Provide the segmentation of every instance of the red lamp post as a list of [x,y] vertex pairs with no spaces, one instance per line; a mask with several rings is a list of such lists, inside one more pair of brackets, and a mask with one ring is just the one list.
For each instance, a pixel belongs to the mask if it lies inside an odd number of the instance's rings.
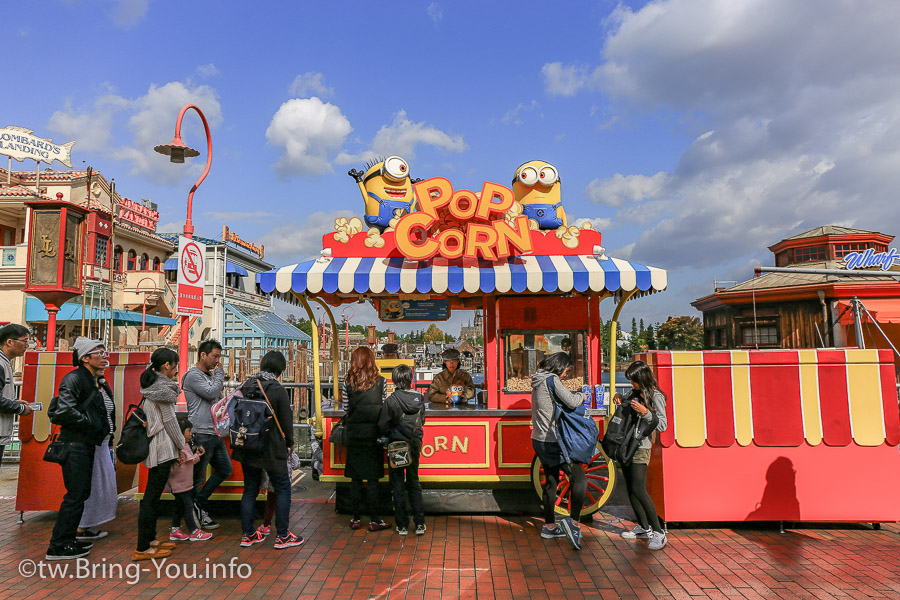
[[[177,118],[174,139],[169,144],[159,145],[153,149],[157,152],[169,156],[172,163],[184,163],[185,157],[194,157],[199,155],[199,151],[185,145],[181,138],[181,126],[184,115],[190,109],[195,110],[200,117],[204,126],[207,140],[207,161],[204,171],[192,187],[188,195],[186,220],[183,233],[186,238],[191,238],[194,230],[192,222],[192,205],[194,193],[209,173],[212,156],[212,150],[210,130],[205,116],[199,108],[191,103],[182,107]],[[186,373],[188,366],[189,336],[189,315],[182,315],[179,352],[179,371],[182,376]]]

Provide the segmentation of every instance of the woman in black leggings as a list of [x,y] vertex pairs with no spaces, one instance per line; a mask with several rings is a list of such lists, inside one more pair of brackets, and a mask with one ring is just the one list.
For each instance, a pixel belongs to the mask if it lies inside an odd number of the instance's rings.
[[[638,523],[632,530],[625,531],[620,535],[626,539],[649,539],[649,550],[661,550],[666,545],[667,540],[658,518],[654,502],[647,492],[646,487],[647,470],[650,459],[652,441],[650,437],[644,437],[641,442],[630,464],[622,466],[627,492]],[[658,418],[657,431],[664,431],[666,427],[666,396],[660,391],[652,371],[644,361],[635,361],[626,370],[625,374],[631,383],[633,389],[628,391],[624,397],[616,393],[613,399],[614,404],[628,403],[648,423],[652,422],[653,412]]]
[[[579,392],[569,392],[561,380],[571,368],[571,358],[567,352],[558,352],[547,357],[539,364],[536,372],[532,377],[532,445],[541,463],[545,476],[542,499],[545,522],[541,534],[542,538],[555,538],[566,537],[576,550],[580,550],[582,537],[579,522],[587,488],[586,476],[580,463],[565,462],[556,434],[554,419],[555,405],[557,401],[572,409],[583,402],[584,396]],[[566,474],[571,485],[570,502],[570,516],[563,519],[560,525],[555,524],[555,506],[561,469]]]

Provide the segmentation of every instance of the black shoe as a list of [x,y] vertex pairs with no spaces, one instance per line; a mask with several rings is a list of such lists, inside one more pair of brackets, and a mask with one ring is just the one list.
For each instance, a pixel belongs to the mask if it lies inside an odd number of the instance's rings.
[[90,542],[84,542],[76,540],[76,541],[72,543],[73,546],[87,550],[93,549],[92,548],[93,544]]
[[108,536],[108,532],[95,529],[88,528],[82,533],[76,533],[76,541],[85,542],[90,542],[101,539]]
[[49,560],[68,560],[80,558],[86,556],[90,553],[90,549],[85,549],[82,547],[71,544],[59,550],[48,549],[44,559]]

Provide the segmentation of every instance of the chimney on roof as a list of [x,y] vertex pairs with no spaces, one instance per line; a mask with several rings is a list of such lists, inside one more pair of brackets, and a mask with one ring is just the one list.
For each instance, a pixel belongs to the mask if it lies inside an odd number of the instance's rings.
[[141,203],[143,206],[151,210],[156,212],[157,210],[157,204],[150,199],[148,198],[142,198]]

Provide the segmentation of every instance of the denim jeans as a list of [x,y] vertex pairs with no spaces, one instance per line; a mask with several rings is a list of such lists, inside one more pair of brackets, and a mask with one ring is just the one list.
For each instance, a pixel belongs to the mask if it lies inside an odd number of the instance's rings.
[[172,468],[176,461],[170,460],[149,469],[147,483],[140,505],[138,520],[138,534],[137,551],[146,551],[150,546],[150,542],[156,539],[156,532],[160,498],[163,492]]
[[91,476],[95,454],[95,446],[84,442],[68,442],[68,455],[61,467],[66,492],[60,506],[49,544],[50,552],[63,550],[66,546],[75,542],[76,532],[84,511],[84,505],[91,493]]
[[[263,469],[241,464],[244,476],[244,490],[242,495],[240,507],[241,523],[243,535],[251,535],[255,530],[253,518],[256,498],[259,492]],[[289,531],[289,517],[291,501],[291,487],[290,478],[287,474],[279,473],[268,473],[274,491],[275,503],[275,520],[276,532],[279,537],[286,536]]]
[[[194,501],[203,508],[207,507],[208,500],[211,495],[220,484],[232,474],[232,462],[223,439],[216,435],[194,434],[193,438],[195,447],[203,446],[205,453],[194,466]],[[213,472],[207,481],[206,474],[208,464],[212,466]]]
[[413,520],[416,525],[425,525],[422,491],[418,473],[419,459],[418,452],[411,451],[412,462],[409,466],[401,468],[389,467],[389,479],[392,491],[392,496],[394,507],[397,527],[408,527],[409,517],[406,504],[408,494],[413,514]]

